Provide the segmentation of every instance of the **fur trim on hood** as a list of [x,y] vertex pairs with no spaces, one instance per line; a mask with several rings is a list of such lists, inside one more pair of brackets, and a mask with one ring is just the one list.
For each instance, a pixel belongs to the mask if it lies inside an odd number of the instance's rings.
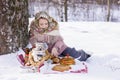
[[36,13],[35,17],[35,21],[38,27],[38,22],[40,18],[44,18],[48,20],[49,24],[48,31],[51,31],[55,29],[58,29],[58,23],[55,19],[54,21],[54,18],[50,17],[46,12],[43,11]]
[[60,36],[60,34],[58,30],[54,30],[45,34],[48,34],[46,35],[56,36]]

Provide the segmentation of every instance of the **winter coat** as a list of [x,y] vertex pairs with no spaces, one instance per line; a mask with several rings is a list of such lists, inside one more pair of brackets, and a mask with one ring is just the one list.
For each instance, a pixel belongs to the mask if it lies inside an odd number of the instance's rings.
[[52,49],[55,48],[56,48],[59,54],[57,55],[60,55],[67,47],[63,40],[63,39],[60,35],[57,24],[58,23],[54,20],[53,19],[50,25],[52,24],[54,26],[49,27],[48,30],[45,31],[41,29],[42,30],[38,29],[38,28],[35,20],[33,20],[30,26],[30,43],[33,45],[35,45],[36,42],[46,42],[48,46],[48,50],[51,54]]

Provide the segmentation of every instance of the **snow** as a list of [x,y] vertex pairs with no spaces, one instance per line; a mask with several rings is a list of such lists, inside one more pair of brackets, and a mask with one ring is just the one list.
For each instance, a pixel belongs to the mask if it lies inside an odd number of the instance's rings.
[[35,73],[30,73],[22,72],[20,67],[21,65],[18,61],[16,57],[16,54],[19,53],[23,53],[20,49],[17,53],[12,53],[5,55],[0,55],[0,80],[40,80],[80,80],[78,79],[85,80],[120,80],[120,75],[119,77],[120,71],[120,35],[119,37],[120,31],[120,23],[106,22],[59,22],[60,30],[60,32],[63,37],[66,44],[71,47],[74,47],[79,50],[80,49],[82,49],[86,51],[91,52],[93,53],[91,57],[86,61],[86,63],[88,67],[88,73],[67,73],[51,74]]

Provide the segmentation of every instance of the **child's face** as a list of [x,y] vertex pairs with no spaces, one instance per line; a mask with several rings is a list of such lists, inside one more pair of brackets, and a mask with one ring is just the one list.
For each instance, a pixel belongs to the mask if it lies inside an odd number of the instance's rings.
[[44,29],[48,28],[48,24],[49,26],[48,21],[48,20],[41,18],[43,19],[39,19],[39,27]]

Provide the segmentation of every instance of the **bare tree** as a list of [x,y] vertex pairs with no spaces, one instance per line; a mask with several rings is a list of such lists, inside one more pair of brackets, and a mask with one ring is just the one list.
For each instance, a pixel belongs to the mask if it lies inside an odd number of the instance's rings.
[[64,3],[64,9],[65,19],[66,23],[68,21],[68,17],[67,10],[68,6],[67,1],[69,0],[65,0]]
[[[119,7],[120,1],[116,0],[30,0],[28,1],[32,1],[33,4],[29,5],[31,6],[29,7],[34,6],[28,10],[32,12],[30,14],[36,13],[36,11],[39,11],[35,8],[37,7],[41,7],[39,8],[40,12],[42,10],[46,11],[55,17],[56,20],[63,21],[72,21],[70,20],[79,21],[114,21],[111,19],[115,19],[116,21],[120,21],[119,16],[120,18],[120,15],[116,15],[115,16],[116,12],[119,13],[120,11],[119,12]],[[118,5],[117,7],[113,9],[112,7],[116,6],[114,5]],[[113,11],[117,11],[115,12]],[[69,11],[69,15],[68,13]],[[35,2],[36,1],[38,2]]]
[[110,0],[107,0],[108,12],[107,17],[107,21],[110,21]]

